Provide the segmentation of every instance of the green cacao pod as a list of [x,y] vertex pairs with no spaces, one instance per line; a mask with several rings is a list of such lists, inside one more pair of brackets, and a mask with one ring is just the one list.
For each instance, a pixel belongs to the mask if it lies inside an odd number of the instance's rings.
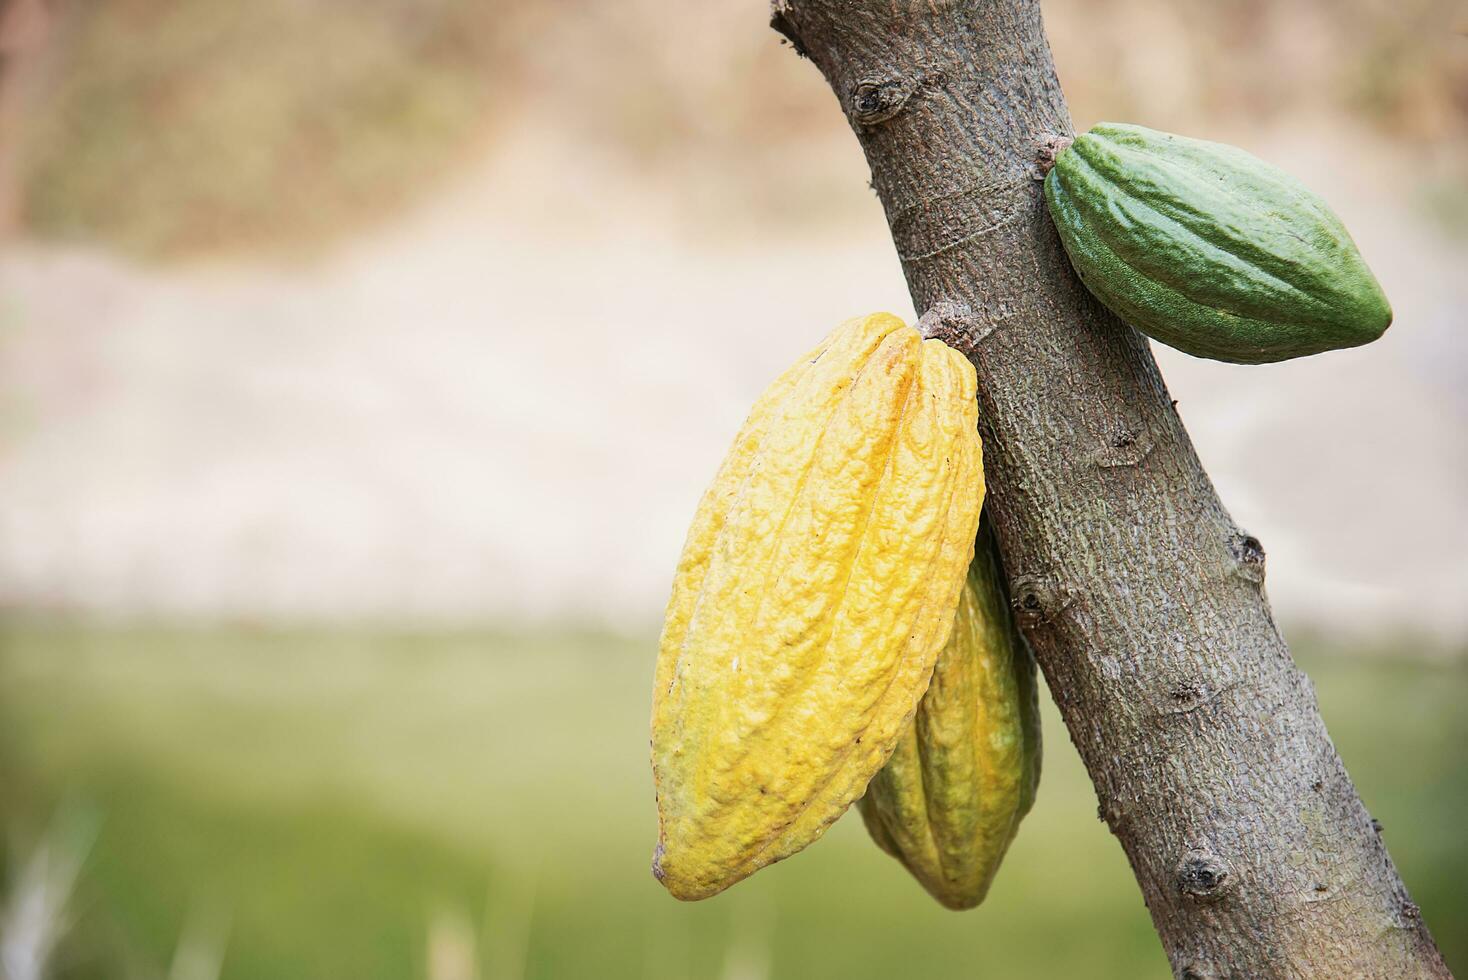
[[1059,153],[1044,183],[1044,195],[1071,262],[1090,291],[1123,320],[1150,337],[1192,355],[1239,363],[1264,363],[1364,344],[1379,338],[1392,321],[1390,305],[1342,224],[1321,199],[1282,171],[1237,148],[1123,124],[1100,123]]
[[761,396],[698,508],[675,576],[656,669],[652,718],[652,760],[660,825],[653,871],[675,898],[705,898],[812,843],[852,804],[888,757],[919,701],[950,631],[973,551],[983,492],[974,367],[960,354],[885,313],[846,322],[774,382]]
[[971,567],[949,640],[939,656],[929,687],[886,766],[874,777],[858,807],[875,843],[899,860],[940,903],[954,910],[974,907],[982,901],[1023,816],[1031,809],[1039,780],[1041,748],[1035,669],[1029,650],[1013,625],[989,536],[985,532]]

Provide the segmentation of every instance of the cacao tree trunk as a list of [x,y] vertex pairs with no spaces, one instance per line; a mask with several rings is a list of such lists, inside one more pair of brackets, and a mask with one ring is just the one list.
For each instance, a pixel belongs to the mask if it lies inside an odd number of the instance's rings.
[[1225,511],[1203,470],[1143,338],[1100,307],[1072,273],[1042,200],[1038,159],[1046,140],[1072,134],[1041,21],[1038,0],[775,0],[772,24],[824,73],[864,148],[923,327],[968,354],[977,369],[991,515],[1010,580],[1016,612],[1095,786],[1102,816],[1125,849],[1173,970],[1183,978],[1397,978],[1450,976],[1325,731],[1310,682],[1293,663],[1263,594],[1264,550]]

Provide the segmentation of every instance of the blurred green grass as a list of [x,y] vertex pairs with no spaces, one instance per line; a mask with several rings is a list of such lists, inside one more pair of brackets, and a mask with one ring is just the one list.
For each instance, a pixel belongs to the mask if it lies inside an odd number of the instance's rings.
[[[1123,855],[1096,817],[1094,794],[1049,703],[1045,774],[1038,802],[984,907],[961,915],[940,909],[846,817],[819,845],[708,902],[685,906],[668,898],[647,873],[655,822],[647,760],[646,722],[653,641],[572,630],[443,634],[130,628],[109,630],[25,620],[0,627],[0,819],[12,839],[3,870],[12,888],[25,857],[60,811],[93,809],[102,821],[71,907],[72,928],[53,965],[56,978],[165,977],[182,937],[200,916],[224,923],[224,978],[396,978],[429,975],[430,949],[454,938],[453,922],[465,923],[480,977],[1165,977],[1169,974]],[[1468,857],[1461,829],[1468,784],[1461,762],[1468,665],[1458,656],[1434,661],[1342,655],[1311,639],[1296,648],[1314,679],[1334,737],[1450,963],[1468,969],[1467,899],[1459,885]]]

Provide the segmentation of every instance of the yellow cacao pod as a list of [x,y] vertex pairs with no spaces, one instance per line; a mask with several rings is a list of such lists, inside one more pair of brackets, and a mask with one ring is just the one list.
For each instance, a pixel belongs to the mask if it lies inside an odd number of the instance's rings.
[[653,873],[680,900],[702,899],[809,845],[849,807],[887,758],[916,707],[948,634],[971,555],[983,494],[981,448],[976,428],[975,372],[964,356],[884,313],[846,322],[774,382],[760,397],[696,512],[675,576],[657,662],[652,718],[652,759],[660,820]]
[[897,858],[940,903],[952,909],[972,908],[982,901],[1022,818],[1032,806],[1039,778],[1041,750],[1035,670],[1029,650],[1014,629],[987,533],[980,533],[979,548],[959,603],[952,635],[939,656],[930,685],[886,766],[875,776],[858,806],[869,832],[880,847]]

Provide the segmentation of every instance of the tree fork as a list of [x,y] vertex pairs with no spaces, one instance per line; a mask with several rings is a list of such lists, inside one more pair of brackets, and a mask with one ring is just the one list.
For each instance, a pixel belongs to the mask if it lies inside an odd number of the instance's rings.
[[771,23],[822,70],[865,151],[924,330],[967,353],[977,370],[991,514],[1008,574],[1015,610],[1097,790],[1101,815],[1125,849],[1175,975],[1184,978],[1451,977],[1327,735],[1311,684],[1290,658],[1263,592],[1264,549],[1228,517],[1195,453],[1144,339],[1100,307],[1074,276],[1042,201],[1041,164],[1073,132],[1035,0],[775,0]]

